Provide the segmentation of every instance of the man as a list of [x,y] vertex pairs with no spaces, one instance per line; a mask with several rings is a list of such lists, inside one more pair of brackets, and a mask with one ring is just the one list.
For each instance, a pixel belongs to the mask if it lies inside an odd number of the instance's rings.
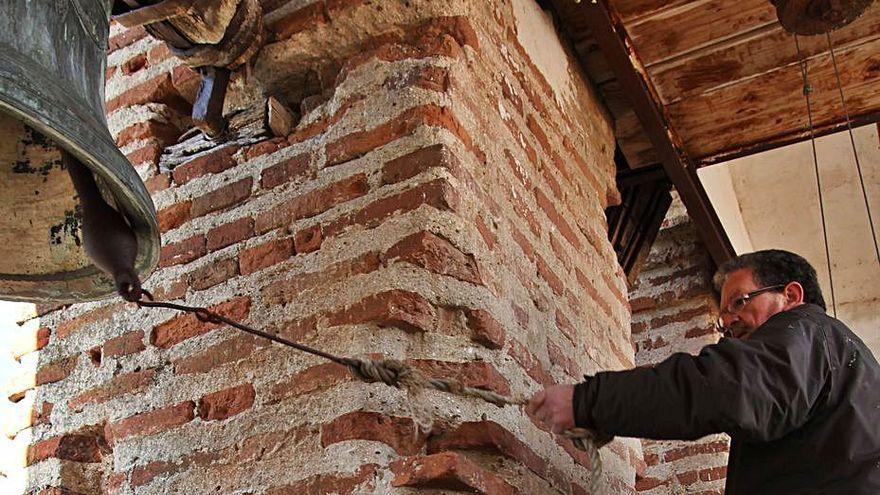
[[653,367],[617,372],[601,372],[576,385],[555,385],[533,396],[527,409],[558,432],[578,425],[612,435],[658,439],[694,439],[720,431],[732,436],[726,484],[726,495],[819,494],[880,495],[880,365],[865,344],[843,323],[825,314],[825,305],[814,269],[802,257],[785,251],[773,250],[745,254],[722,266],[717,281],[721,288],[719,327],[730,337],[704,348],[697,357],[679,352]]

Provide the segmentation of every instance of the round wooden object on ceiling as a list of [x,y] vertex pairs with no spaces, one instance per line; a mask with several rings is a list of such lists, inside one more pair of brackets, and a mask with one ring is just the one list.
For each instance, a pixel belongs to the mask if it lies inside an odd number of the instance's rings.
[[786,30],[799,35],[814,35],[823,34],[847,25],[863,14],[875,0],[771,0],[777,11],[777,15],[781,23]]

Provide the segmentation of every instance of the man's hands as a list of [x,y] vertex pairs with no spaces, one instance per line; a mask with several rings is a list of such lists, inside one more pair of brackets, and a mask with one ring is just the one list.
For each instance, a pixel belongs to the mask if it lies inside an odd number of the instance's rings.
[[574,385],[553,385],[534,395],[530,400],[526,408],[527,413],[534,416],[550,428],[553,433],[559,433],[575,427],[573,405]]

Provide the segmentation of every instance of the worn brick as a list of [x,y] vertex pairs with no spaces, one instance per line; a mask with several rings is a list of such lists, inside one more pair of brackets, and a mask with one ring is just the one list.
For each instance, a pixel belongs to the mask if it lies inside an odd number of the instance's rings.
[[324,233],[326,237],[335,236],[350,226],[359,225],[369,228],[374,227],[390,216],[396,214],[402,214],[414,210],[422,205],[428,205],[441,210],[455,210],[459,202],[459,197],[450,183],[444,179],[438,179],[423,183],[401,192],[377,200],[356,211],[343,216],[324,227]]
[[173,205],[163,209],[157,212],[157,219],[160,231],[164,233],[182,225],[190,219],[190,214],[192,203],[191,201],[184,201],[184,202]]
[[476,261],[472,255],[464,253],[446,239],[427,231],[422,231],[411,235],[403,239],[390,248],[385,254],[385,262],[393,262],[397,260],[408,262],[435,273],[449,276],[470,283],[482,285],[482,280]]
[[271,488],[266,491],[266,495],[299,495],[326,494],[349,495],[357,493],[373,493],[375,486],[373,480],[379,476],[379,466],[375,464],[363,464],[353,474],[343,473],[328,473],[314,475],[289,485]]
[[385,163],[382,168],[382,184],[390,184],[404,181],[434,167],[441,167],[449,169],[455,174],[459,166],[454,157],[444,144],[436,144],[409,153]]
[[166,431],[187,423],[194,419],[195,405],[193,401],[186,401],[181,403],[150,411],[137,414],[107,425],[105,429],[108,439],[112,443],[133,437],[150,435]]
[[191,214],[193,218],[201,216],[239,204],[250,196],[253,182],[252,178],[248,177],[226,185],[221,187],[211,192],[192,200]]
[[234,258],[226,258],[206,265],[192,272],[187,277],[188,283],[194,290],[204,290],[222,283],[238,275],[238,261]]
[[232,156],[239,149],[233,145],[220,148],[214,149],[207,153],[196,157],[176,167],[172,170],[172,176],[175,183],[179,185],[185,184],[195,179],[208,174],[215,174],[234,167],[236,163]]
[[426,376],[450,379],[456,380],[469,387],[493,391],[503,395],[509,395],[510,387],[508,382],[491,363],[483,361],[455,362],[425,359],[407,360],[407,363],[421,370]]
[[193,355],[182,358],[173,362],[175,374],[183,374],[202,373],[223,365],[235,362],[248,357],[258,348],[262,346],[262,342],[258,342],[254,336],[241,335],[207,348]]
[[271,166],[263,170],[261,174],[260,184],[263,189],[271,189],[281,185],[311,176],[311,162],[309,153],[302,153]]
[[145,349],[144,338],[144,330],[136,330],[108,340],[103,345],[103,352],[105,357],[110,358],[123,356],[139,352]]
[[262,291],[263,299],[266,304],[284,304],[295,300],[305,292],[322,287],[327,287],[358,275],[368,273],[378,269],[382,264],[376,252],[367,252],[355,258],[338,262],[321,271],[301,273],[289,279],[283,279],[267,285]]
[[399,290],[393,290],[366,297],[362,300],[347,307],[330,313],[326,315],[327,323],[332,326],[370,323],[385,327],[396,327],[408,332],[427,332],[433,330],[435,323],[435,311],[431,303],[418,294]]
[[323,242],[323,229],[320,224],[316,224],[298,231],[297,232],[294,237],[294,246],[296,254],[303,254],[319,250]]
[[[151,344],[160,348],[168,348],[190,338],[206,333],[221,326],[217,324],[198,320],[194,314],[185,314],[173,318],[155,327],[151,335]],[[251,301],[249,297],[237,297],[223,303],[211,306],[209,310],[236,321],[243,321],[250,312]]]
[[406,110],[390,121],[368,130],[353,133],[343,137],[336,141],[327,145],[326,152],[327,159],[326,166],[332,166],[361,157],[367,153],[400,138],[411,134],[418,128],[423,126],[444,127],[460,137],[466,145],[471,144],[469,137],[465,138],[466,133],[453,115],[451,109],[434,105],[423,105]]
[[144,27],[139,26],[132,28],[126,29],[116,35],[109,38],[109,52],[112,52],[130,45],[139,40],[147,37],[147,33]]
[[344,441],[357,440],[375,441],[384,443],[401,455],[409,455],[419,452],[425,444],[425,435],[420,431],[412,419],[384,415],[376,412],[356,411],[338,417],[323,425],[321,429],[321,445],[325,448],[330,445]]
[[35,384],[38,386],[60,381],[68,377],[75,368],[78,362],[79,355],[75,354],[66,358],[60,359],[41,367],[36,371],[35,380]]
[[160,267],[166,267],[188,263],[206,254],[205,235],[195,235],[179,242],[165,245],[161,248]]
[[82,410],[86,405],[103,403],[126,394],[140,392],[153,383],[156,373],[156,369],[146,369],[148,370],[137,371],[120,375],[113,378],[109,381],[97,387],[88,390],[74,397],[68,401],[68,406],[71,410],[78,411]]
[[354,380],[348,369],[336,363],[325,363],[310,367],[298,373],[288,380],[275,384],[272,388],[270,394],[270,402],[278,402],[290,398],[312,393],[316,391],[328,388],[341,383]]
[[286,237],[287,238],[274,239],[260,245],[250,248],[241,251],[238,256],[239,264],[239,270],[241,275],[247,275],[268,267],[279,263],[293,256],[294,252],[294,242],[292,238]]
[[84,328],[111,318],[117,312],[124,307],[124,303],[119,303],[99,307],[81,314],[75,317],[67,319],[58,325],[55,331],[56,336],[61,339],[64,339]]
[[171,80],[171,75],[167,73],[162,74],[127,90],[121,94],[113,98],[106,103],[106,112],[110,114],[120,108],[151,103],[162,103],[184,115],[189,115],[192,106],[178,93]]
[[366,194],[369,188],[365,174],[357,174],[319,189],[307,192],[258,215],[255,222],[255,230],[259,233],[264,233],[275,228],[280,227],[301,219],[317,215],[338,205]]
[[127,127],[118,133],[115,137],[116,144],[119,148],[123,148],[134,142],[144,140],[151,139],[155,140],[163,145],[167,145],[175,142],[181,134],[181,130],[171,124],[154,120],[147,120]]
[[94,463],[101,462],[102,456],[99,445],[99,437],[95,435],[75,434],[65,434],[41,441],[28,447],[27,456],[27,466],[51,458],[86,463]]
[[491,495],[512,495],[517,494],[517,490],[497,475],[480,467],[463,455],[455,452],[444,452],[426,456],[415,456],[399,460],[393,461],[390,467],[395,476],[392,482],[392,486],[399,487],[409,487],[423,489],[432,489],[462,491]]
[[255,390],[251,384],[244,384],[205,395],[201,398],[198,405],[199,415],[204,421],[221,420],[226,419],[242,412],[252,407],[255,397]]
[[547,468],[547,461],[536,454],[528,445],[521,441],[512,433],[497,423],[489,421],[463,423],[452,430],[445,431],[428,439],[427,454],[433,454],[448,450],[474,450],[504,456],[521,463],[540,476],[544,476]]
[[471,338],[472,340],[490,349],[499,349],[503,347],[506,339],[506,334],[502,325],[487,311],[480,309],[464,309],[464,313],[468,328],[472,331]]
[[524,370],[528,375],[540,384],[546,386],[552,385],[556,382],[546,370],[538,358],[531,351],[516,340],[511,340],[511,344],[508,353]]
[[252,218],[245,217],[209,230],[206,236],[206,247],[208,251],[212,252],[237,243],[247,239],[254,235],[254,222]]

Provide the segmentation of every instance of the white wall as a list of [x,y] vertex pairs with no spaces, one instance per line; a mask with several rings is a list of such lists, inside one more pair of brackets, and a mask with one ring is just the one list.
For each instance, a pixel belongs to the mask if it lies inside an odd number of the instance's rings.
[[[700,177],[738,253],[771,248],[785,249],[802,255],[816,267],[831,314],[831,294],[811,144],[807,141],[705,168],[700,171]],[[817,149],[838,318],[846,322],[880,357],[880,264],[876,256],[863,195],[848,133],[843,132],[817,139]],[[875,228],[880,228],[880,140],[876,124],[855,129],[854,135]]]

